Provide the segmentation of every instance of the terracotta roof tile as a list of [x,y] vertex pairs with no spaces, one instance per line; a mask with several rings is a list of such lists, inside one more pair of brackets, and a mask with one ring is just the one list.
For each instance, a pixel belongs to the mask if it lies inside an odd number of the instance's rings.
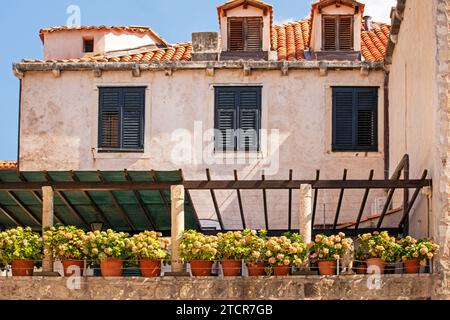
[[[306,19],[273,27],[271,41],[272,39],[272,48],[278,52],[278,60],[301,60],[305,59],[304,50],[309,48],[310,38],[310,19]],[[383,61],[390,32],[390,26],[379,23],[373,23],[372,30],[369,32],[362,30],[361,37],[361,51],[365,60],[370,61]]]
[[17,170],[18,166],[17,161],[0,161],[0,170]]

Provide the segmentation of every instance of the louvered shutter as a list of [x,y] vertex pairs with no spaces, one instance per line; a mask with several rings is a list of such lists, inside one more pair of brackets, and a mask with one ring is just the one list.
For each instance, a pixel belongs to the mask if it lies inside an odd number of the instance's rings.
[[262,51],[262,29],[263,23],[261,18],[247,18],[246,21],[246,40],[247,44],[246,49],[248,51]]
[[236,123],[237,101],[237,90],[234,88],[222,88],[216,87],[215,92],[216,107],[215,116],[215,127],[217,131],[215,137],[215,146],[216,150],[225,151],[235,150],[235,137]]
[[244,19],[238,19],[234,18],[232,20],[231,17],[228,21],[229,25],[229,32],[228,36],[229,46],[229,51],[242,51],[245,49],[244,36]]
[[260,88],[241,88],[239,96],[239,129],[237,137],[238,137],[238,149],[242,151],[254,151],[258,150],[259,146],[260,118]]
[[377,151],[377,103],[378,99],[377,94],[377,88],[333,88],[333,151],[356,151],[360,150],[371,151]]
[[120,148],[120,117],[121,91],[114,88],[100,88],[100,101],[99,124],[99,148]]
[[143,88],[127,88],[123,90],[123,109],[122,114],[123,118],[122,123],[122,149],[143,149],[143,144],[144,104],[145,92]]
[[357,114],[357,144],[362,147],[371,147],[376,145],[377,135],[376,125],[377,119],[377,109],[376,107],[378,98],[376,90],[369,89],[365,90],[361,89],[356,92]]
[[349,17],[340,16],[342,17],[339,17],[339,50],[353,50],[353,17],[347,16]]
[[337,17],[335,16],[324,16],[323,19],[323,30],[322,28],[323,36],[323,50],[328,51],[336,51],[337,49]]
[[118,151],[122,150],[126,151],[131,150],[135,151],[143,149],[144,133],[145,88],[140,87],[113,87],[108,88],[100,88],[99,129],[99,149],[104,150]]

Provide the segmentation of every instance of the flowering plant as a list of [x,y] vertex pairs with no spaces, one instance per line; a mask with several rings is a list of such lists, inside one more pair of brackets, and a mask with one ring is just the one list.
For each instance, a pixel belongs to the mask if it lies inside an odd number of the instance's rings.
[[61,260],[80,260],[84,259],[85,255],[83,251],[84,249],[84,242],[83,240],[85,233],[84,231],[74,226],[60,226],[56,228],[52,227],[48,228],[44,233],[43,237],[44,243],[44,251],[49,250],[52,255],[57,258]]
[[264,260],[264,255],[266,247],[267,237],[267,230],[254,231],[256,230],[245,229],[242,233],[246,242],[243,246],[244,250],[244,254],[243,258],[248,262],[260,262]]
[[397,242],[395,238],[390,236],[386,230],[381,232],[375,231],[376,232],[363,234],[358,236],[359,243],[358,256],[366,259],[373,258],[380,258],[387,262],[394,262],[398,260],[400,256],[401,252],[401,246]]
[[401,257],[403,261],[414,259],[419,259],[423,267],[427,264],[427,259],[432,259],[439,250],[439,246],[431,240],[423,239],[417,240],[411,237],[412,236],[408,236],[398,241],[402,248]]
[[34,261],[41,260],[42,256],[42,238],[29,227],[23,228],[18,226],[17,228],[8,230],[0,233],[0,264],[5,265],[9,264],[14,260],[32,260]]
[[340,260],[343,256],[345,252],[351,248],[352,242],[350,238],[345,238],[345,234],[341,232],[337,235],[326,236],[322,234],[316,235],[315,240],[311,243],[310,247],[311,257],[313,261],[318,260],[335,261]]
[[280,237],[272,237],[268,240],[266,245],[265,256],[268,262],[271,267],[276,266],[293,266],[300,267],[303,265],[307,252],[306,244],[303,241],[300,235],[296,233],[292,234],[288,233]]
[[130,257],[131,253],[131,241],[127,233],[120,232],[116,232],[112,230],[100,231],[88,232],[83,236],[84,246],[83,253],[92,260],[103,260],[109,258],[116,258],[124,260]]
[[200,260],[206,260],[211,261],[216,259],[218,252],[217,248],[218,246],[218,236],[207,236],[200,233],[194,230],[189,230],[184,232],[182,238],[180,246],[180,255],[181,259],[185,261]]
[[159,260],[169,259],[170,255],[168,249],[169,243],[170,243],[169,239],[162,238],[162,234],[152,231],[146,231],[139,234],[133,236],[130,243],[132,255],[136,260],[148,259]]

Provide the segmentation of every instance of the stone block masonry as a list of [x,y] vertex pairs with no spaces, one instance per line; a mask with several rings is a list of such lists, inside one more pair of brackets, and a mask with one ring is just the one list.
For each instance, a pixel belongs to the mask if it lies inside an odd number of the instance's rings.
[[77,283],[69,278],[55,277],[0,277],[0,299],[5,300],[150,300],[308,300],[391,300],[403,299],[420,300],[433,299],[433,286],[436,276],[431,274],[407,275],[398,274],[396,275],[382,275],[380,289],[369,289],[367,284],[372,282],[370,276],[364,275],[340,276],[329,277],[309,276],[274,277],[252,278],[218,278],[214,277],[198,278],[181,277],[143,278],[115,278],[87,277],[81,278],[78,289],[68,289],[67,283],[73,284]]

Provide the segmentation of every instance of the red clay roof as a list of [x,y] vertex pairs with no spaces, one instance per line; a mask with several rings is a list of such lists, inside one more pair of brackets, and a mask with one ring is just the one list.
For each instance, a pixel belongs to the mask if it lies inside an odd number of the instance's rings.
[[168,46],[168,43],[150,27],[146,26],[87,26],[73,27],[61,26],[52,27],[46,28],[41,29],[39,33],[41,39],[44,43],[44,36],[46,33],[50,33],[66,31],[81,30],[86,31],[88,30],[121,32],[125,31],[137,33],[147,33],[158,39],[162,44]]
[[17,161],[1,161],[0,159],[0,170],[16,170],[18,167]]
[[[309,47],[310,37],[310,18],[273,27],[272,38],[272,49],[278,51],[278,60],[301,60],[305,59],[304,50]],[[380,23],[372,23],[372,30],[369,32],[362,30],[361,38],[361,52],[365,60],[373,62],[376,61],[383,61],[390,32],[390,26]]]

